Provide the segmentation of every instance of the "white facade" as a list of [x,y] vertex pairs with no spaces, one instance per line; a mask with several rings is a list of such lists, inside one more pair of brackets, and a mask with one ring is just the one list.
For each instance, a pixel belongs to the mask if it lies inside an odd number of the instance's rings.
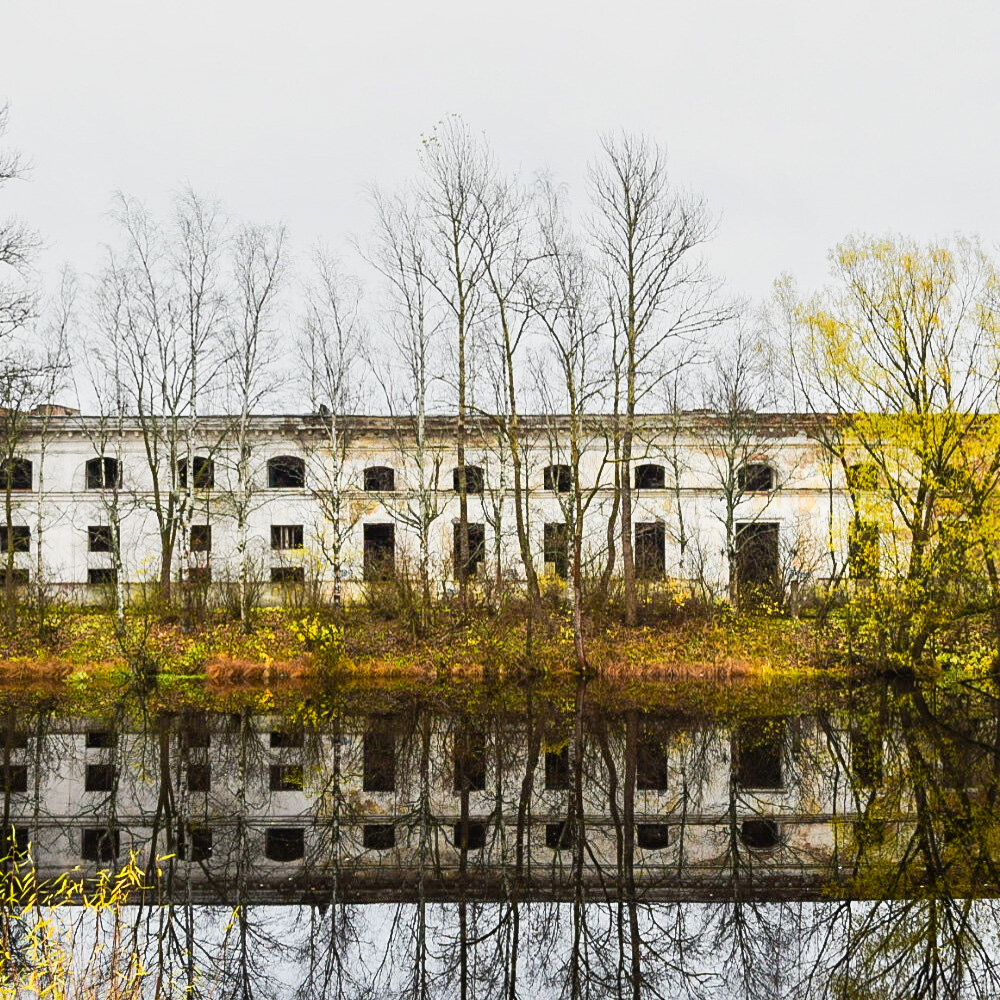
[[[378,535],[377,525],[392,525],[395,566],[417,567],[420,520],[426,520],[432,576],[445,582],[454,578],[454,528],[460,512],[452,475],[457,463],[454,418],[431,418],[421,466],[409,422],[385,417],[349,417],[340,428],[344,462],[334,463],[326,417],[259,417],[252,418],[248,484],[240,493],[231,419],[204,417],[195,429],[157,437],[160,503],[171,500],[170,449],[183,458],[192,439],[195,457],[213,462],[213,486],[203,489],[196,464],[194,497],[174,480],[175,517],[180,525],[211,527],[210,551],[190,555],[190,566],[210,565],[215,582],[233,570],[238,534],[236,496],[246,511],[248,541],[266,582],[282,579],[282,568],[302,566],[307,578],[328,581],[333,577],[329,500],[335,487],[342,500],[340,526],[345,538],[339,568],[348,592],[365,577],[365,535]],[[653,544],[662,547],[662,576],[678,579],[695,575],[718,586],[728,575],[725,482],[731,465],[767,465],[774,471],[770,490],[741,489],[733,512],[735,522],[777,525],[782,583],[820,581],[833,575],[832,555],[843,564],[847,557],[848,493],[817,442],[808,436],[806,419],[791,415],[762,416],[751,437],[730,448],[720,443],[719,417],[695,412],[680,418],[644,416],[633,446],[632,483],[638,466],[661,466],[663,484],[633,492],[635,525],[663,525]],[[30,487],[10,490],[11,523],[20,536],[15,568],[79,596],[113,564],[110,553],[95,551],[93,529],[120,519],[122,575],[131,584],[158,579],[161,552],[153,477],[141,428],[133,423],[112,434],[97,418],[69,415],[38,417],[16,453],[19,460],[30,462]],[[482,525],[484,558],[478,574],[523,579],[515,525],[512,473],[503,438],[485,424],[469,433],[465,464],[482,468],[483,494],[468,496],[469,523]],[[571,494],[545,488],[545,467],[569,462],[566,418],[523,418],[518,438],[523,455],[524,507],[537,573],[560,571],[546,556],[546,524],[565,523]],[[602,562],[615,494],[609,436],[600,417],[589,422],[579,477],[588,505],[584,520],[586,553],[597,568]],[[302,461],[305,485],[281,488],[269,483],[269,462],[286,456]],[[121,484],[88,482],[88,463],[101,455],[118,463]],[[365,489],[365,469],[393,469],[393,489]],[[183,564],[185,547],[178,535],[172,566],[175,577]]]

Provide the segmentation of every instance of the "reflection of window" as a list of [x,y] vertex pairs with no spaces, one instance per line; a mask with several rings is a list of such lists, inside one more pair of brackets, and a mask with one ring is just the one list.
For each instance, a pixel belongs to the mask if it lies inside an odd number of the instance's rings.
[[390,792],[395,790],[395,767],[396,761],[394,733],[390,722],[377,721],[363,735],[363,791]]
[[882,780],[882,749],[881,740],[870,736],[858,728],[850,733],[851,772],[859,786],[869,788],[879,787]]
[[739,468],[737,475],[737,487],[742,492],[770,492],[774,487],[774,471],[770,465],[763,463],[747,463]]
[[85,775],[85,791],[109,792],[113,790],[115,782],[115,769],[114,765],[96,764],[94,765],[87,765]]
[[639,847],[648,850],[659,850],[667,847],[669,843],[669,827],[665,824],[636,824],[636,842]]
[[376,492],[394,492],[394,471],[391,467],[376,466],[367,468],[363,471],[363,487],[365,491]]
[[118,739],[117,732],[113,730],[89,730],[86,734],[85,744],[88,749],[109,749],[117,746]]
[[395,828],[388,824],[368,824],[363,827],[363,845],[366,849],[377,850],[387,850],[395,847]]
[[569,850],[574,846],[573,825],[567,821],[546,824],[546,846],[554,850]]
[[268,859],[280,862],[286,862],[301,859],[304,855],[304,830],[300,828],[268,828],[265,832],[265,855]]
[[545,789],[550,790],[565,790],[569,788],[569,766],[568,745],[556,751],[546,751],[545,756]]
[[27,791],[27,765],[9,764],[0,768],[0,792],[15,793]]
[[780,843],[779,829],[775,821],[755,819],[756,820],[745,820],[742,824],[740,832],[740,839],[745,846],[752,850],[770,850],[776,848]]
[[572,481],[572,474],[570,465],[560,464],[546,466],[543,472],[543,483],[544,489],[562,493],[570,492]]
[[638,790],[665,791],[668,785],[668,770],[664,735],[657,731],[656,726],[640,731],[636,747],[636,786]]
[[635,490],[665,489],[665,469],[662,465],[652,464],[642,464],[635,467]]
[[186,833],[183,827],[178,831],[177,844],[177,854],[180,859],[195,862],[207,861],[211,856],[213,844],[212,829],[205,827],[193,827]]
[[485,846],[486,834],[486,827],[484,823],[478,822],[459,822],[454,825],[454,844],[457,849],[480,850]]
[[304,744],[304,732],[300,729],[293,730],[275,730],[270,733],[269,744],[272,749],[283,749],[302,748]]
[[202,764],[192,763],[187,766],[188,791],[193,792],[207,792],[211,791],[211,769],[209,764]]
[[568,562],[568,532],[566,523],[544,523],[543,534],[543,556],[546,572],[564,580],[567,576]]
[[[205,490],[214,488],[214,460],[201,456],[195,456],[192,461],[194,473],[194,488],[198,490]],[[186,488],[188,484],[187,476],[188,462],[186,458],[180,458],[177,464],[179,484],[182,488]]]
[[118,830],[110,830],[106,828],[90,828],[82,830],[82,858],[87,861],[102,863],[112,862],[117,858],[120,852],[120,835]]
[[300,764],[271,764],[269,771],[269,787],[271,792],[284,791],[301,791],[303,787],[303,770]]
[[753,789],[777,789],[783,787],[783,760],[786,730],[785,719],[746,719],[737,726],[736,742],[737,782],[741,787]]
[[486,788],[486,743],[485,736],[482,730],[462,728],[455,734],[454,790],[458,792],[465,791],[480,791]]
[[32,490],[33,468],[31,460],[16,458],[11,459],[7,458],[0,462],[0,489],[8,489],[12,491],[28,491]]
[[16,552],[30,552],[30,527],[23,525],[0,526],[0,552],[7,552],[9,548]]
[[[465,465],[466,489],[467,494],[480,495],[484,493],[484,473],[482,467],[471,465]],[[456,467],[453,471],[453,486],[455,492],[460,492],[460,479],[461,467]]]
[[305,464],[303,458],[292,456],[279,456],[269,460],[267,464],[268,476],[268,488],[287,489],[303,488],[305,483]]
[[857,519],[851,523],[849,534],[849,562],[850,574],[853,579],[870,580],[878,577],[880,560],[880,532],[878,524]]
[[85,468],[86,472],[86,489],[113,489],[121,486],[120,466],[116,458],[104,457],[96,457],[87,461]]
[[271,525],[271,548],[275,550],[303,549],[304,540],[303,525]]

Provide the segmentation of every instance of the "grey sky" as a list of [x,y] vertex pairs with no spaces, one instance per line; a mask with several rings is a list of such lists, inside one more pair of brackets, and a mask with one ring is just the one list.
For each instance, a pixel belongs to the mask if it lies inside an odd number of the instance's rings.
[[285,220],[299,251],[321,238],[336,246],[369,226],[364,186],[374,180],[390,185],[413,170],[418,136],[451,111],[487,133],[504,163],[531,171],[546,166],[578,190],[600,131],[625,126],[666,142],[676,182],[702,193],[721,222],[709,258],[734,291],[762,299],[779,271],[792,271],[806,288],[823,279],[827,249],[849,232],[897,231],[923,238],[959,231],[978,233],[992,246],[1000,237],[995,100],[1000,89],[1000,5],[991,0],[939,2],[703,2],[594,3],[543,0],[320,3],[302,0],[175,0],[170,4],[115,0],[0,0],[0,99],[12,105],[8,140],[35,163],[30,182],[6,188],[0,214],[14,210],[40,231],[48,245],[43,264],[50,274],[63,261],[92,270],[100,241],[109,238],[108,207],[115,188],[138,196],[157,209],[186,180],[203,194],[218,196],[235,215],[259,221]]

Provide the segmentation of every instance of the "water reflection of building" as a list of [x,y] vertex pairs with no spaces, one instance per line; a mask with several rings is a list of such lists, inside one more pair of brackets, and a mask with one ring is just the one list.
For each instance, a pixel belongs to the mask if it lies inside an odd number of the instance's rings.
[[5,810],[20,845],[28,841],[42,875],[105,866],[135,850],[142,865],[154,856],[177,855],[169,865],[200,898],[228,898],[236,892],[267,901],[336,890],[340,898],[450,898],[469,892],[480,898],[509,896],[513,887],[526,898],[565,898],[630,891],[645,899],[709,898],[738,884],[762,896],[811,895],[844,873],[857,817],[846,733],[810,718],[755,718],[725,729],[633,714],[589,717],[578,739],[569,725],[529,731],[518,718],[471,721],[418,711],[344,719],[326,729],[281,729],[279,720],[241,715],[162,720],[139,733],[84,720],[55,720],[32,733],[9,731],[4,761]]

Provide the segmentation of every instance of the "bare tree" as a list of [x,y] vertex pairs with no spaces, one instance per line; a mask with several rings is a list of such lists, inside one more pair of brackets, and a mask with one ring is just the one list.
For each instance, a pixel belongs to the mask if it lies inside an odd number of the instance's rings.
[[593,238],[604,271],[615,345],[615,371],[619,381],[613,409],[619,419],[615,436],[626,620],[629,625],[636,622],[637,604],[632,536],[632,463],[636,416],[648,394],[675,371],[692,339],[721,322],[729,311],[715,304],[717,286],[709,277],[697,250],[712,236],[712,224],[703,202],[678,191],[668,181],[665,150],[640,136],[624,135],[602,139],[602,158],[590,168],[590,183],[594,207]]

